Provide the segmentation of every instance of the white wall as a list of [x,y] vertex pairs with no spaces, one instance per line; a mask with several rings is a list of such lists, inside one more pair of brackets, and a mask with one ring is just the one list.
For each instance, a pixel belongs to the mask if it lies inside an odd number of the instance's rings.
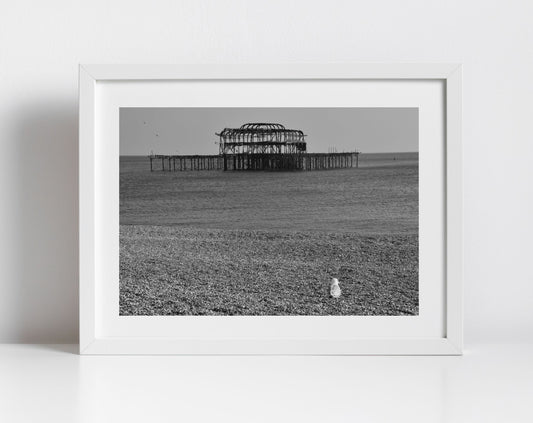
[[395,0],[349,1],[225,1],[57,0],[39,1],[2,1],[0,20],[0,137],[2,149],[0,172],[1,215],[0,256],[0,342],[77,342],[77,327],[77,63],[225,63],[338,62],[380,61],[393,62],[463,62],[464,68],[465,244],[465,308],[466,344],[481,339],[531,338],[533,331],[533,106],[533,3],[529,1],[462,1]]

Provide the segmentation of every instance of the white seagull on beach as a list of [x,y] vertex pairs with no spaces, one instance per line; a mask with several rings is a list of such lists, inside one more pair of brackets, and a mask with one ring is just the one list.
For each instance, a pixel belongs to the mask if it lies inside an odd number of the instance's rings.
[[330,296],[334,298],[338,298],[340,297],[342,292],[340,286],[339,287],[339,282],[337,278],[333,278],[331,279],[330,290]]

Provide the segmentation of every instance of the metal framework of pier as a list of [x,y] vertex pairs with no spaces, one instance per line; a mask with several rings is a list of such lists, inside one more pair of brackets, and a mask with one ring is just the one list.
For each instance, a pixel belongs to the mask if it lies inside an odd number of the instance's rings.
[[218,155],[150,155],[150,170],[176,171],[197,170],[318,170],[358,167],[359,152],[325,153],[307,153],[306,135],[300,130],[286,129],[283,125],[275,123],[247,123],[238,128],[226,128],[216,135],[220,138]]

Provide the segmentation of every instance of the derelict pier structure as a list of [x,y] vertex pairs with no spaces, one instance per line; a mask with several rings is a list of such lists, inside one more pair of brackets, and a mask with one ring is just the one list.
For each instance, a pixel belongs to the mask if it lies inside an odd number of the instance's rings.
[[175,171],[192,170],[250,170],[313,170],[343,168],[358,167],[358,158],[359,152],[327,153],[307,153],[306,135],[301,130],[289,129],[278,123],[247,123],[238,128],[224,128],[221,132],[216,134],[219,138],[219,155],[150,155],[150,170],[154,170],[154,162],[161,160],[161,170]]

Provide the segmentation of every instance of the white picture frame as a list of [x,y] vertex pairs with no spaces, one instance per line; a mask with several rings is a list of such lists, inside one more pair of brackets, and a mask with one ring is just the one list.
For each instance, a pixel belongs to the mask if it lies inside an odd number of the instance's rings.
[[[463,350],[462,295],[463,265],[461,105],[461,66],[456,64],[331,64],[325,65],[294,64],[290,65],[79,65],[79,230],[80,354],[235,354],[436,355],[461,355]],[[128,317],[128,330],[113,322],[106,310],[110,301],[103,294],[107,288],[101,282],[110,274],[106,257],[116,255],[118,240],[113,228],[118,220],[115,209],[108,205],[103,179],[112,180],[118,176],[102,162],[102,144],[105,137],[108,146],[119,141],[111,119],[115,119],[116,104],[104,107],[111,97],[107,93],[114,85],[124,98],[130,97],[129,104],[149,104],[158,95],[165,96],[156,84],[191,83],[214,81],[218,84],[232,84],[235,90],[244,81],[272,81],[285,84],[317,84],[329,81],[364,84],[411,83],[437,81],[443,89],[438,100],[442,108],[442,145],[435,146],[435,151],[440,151],[442,189],[438,190],[443,218],[441,235],[431,235],[431,242],[440,245],[442,268],[434,267],[435,278],[442,279],[442,289],[435,287],[442,311],[442,327],[436,335],[420,335],[394,328],[394,320],[376,320],[376,325],[389,325],[389,337],[367,331],[347,330],[333,336],[326,336],[328,326],[340,318],[347,329],[358,325],[343,317],[312,317],[317,325],[317,336],[310,332],[301,337],[293,337],[289,334],[277,337],[275,326],[280,318],[263,317],[261,321],[248,320],[226,331],[217,329],[229,316],[211,317],[208,323],[195,327],[194,322],[205,317],[184,316],[168,319],[157,317],[147,324],[135,317]],[[400,90],[394,100],[398,104],[409,100],[409,95]],[[124,94],[138,86],[142,86],[144,95]],[[202,96],[188,99],[196,107],[202,106]],[[305,326],[305,317],[300,317],[293,324]],[[248,336],[238,336],[241,328]],[[105,135],[107,126],[112,137]],[[118,152],[118,148],[110,147],[110,151]],[[114,111],[103,115],[104,109]],[[148,95],[153,88],[154,96]]]

